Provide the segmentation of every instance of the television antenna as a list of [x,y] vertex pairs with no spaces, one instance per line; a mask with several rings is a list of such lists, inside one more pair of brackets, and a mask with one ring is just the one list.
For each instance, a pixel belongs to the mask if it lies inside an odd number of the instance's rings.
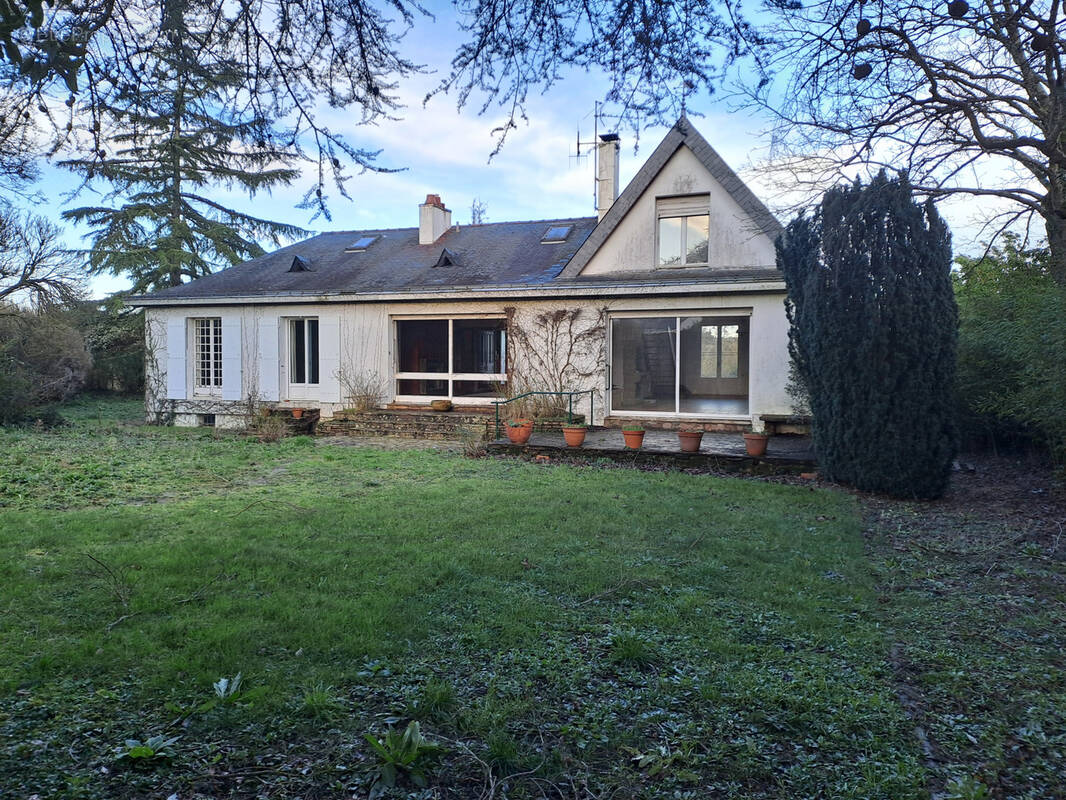
[[590,152],[592,156],[594,181],[593,188],[593,208],[597,208],[598,198],[598,146],[600,142],[599,131],[599,122],[603,115],[601,111],[603,104],[595,100],[593,115],[594,127],[592,140],[582,141],[580,124],[577,129],[576,142],[576,151],[568,156],[572,160],[588,159]]

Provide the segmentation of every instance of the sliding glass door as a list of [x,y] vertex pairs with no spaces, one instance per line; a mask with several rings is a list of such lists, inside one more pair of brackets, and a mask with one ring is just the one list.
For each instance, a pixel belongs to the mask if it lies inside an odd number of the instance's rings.
[[611,322],[611,407],[613,412],[656,415],[677,414],[700,416],[742,416],[748,414],[748,354],[749,320],[747,316],[702,316],[638,317],[613,318]]

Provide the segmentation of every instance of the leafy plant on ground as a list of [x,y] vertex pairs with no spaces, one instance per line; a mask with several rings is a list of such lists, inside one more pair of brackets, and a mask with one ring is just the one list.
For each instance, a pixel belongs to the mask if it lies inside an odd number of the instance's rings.
[[371,797],[378,796],[384,789],[394,787],[400,775],[406,775],[416,787],[427,787],[426,769],[445,749],[422,736],[419,722],[412,720],[401,734],[391,727],[381,740],[368,731],[363,737],[370,745],[379,762],[371,792]]
[[173,747],[180,737],[167,738],[156,735],[143,740],[133,739],[127,739],[123,747],[118,748],[116,760],[137,763],[147,763],[168,760],[174,757]]

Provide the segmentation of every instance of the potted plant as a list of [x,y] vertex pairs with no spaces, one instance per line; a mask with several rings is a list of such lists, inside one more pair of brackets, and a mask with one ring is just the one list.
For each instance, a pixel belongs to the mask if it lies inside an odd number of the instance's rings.
[[292,418],[297,419],[301,419],[304,413],[305,408],[299,407],[295,407],[291,409]]
[[645,433],[645,430],[639,426],[625,426],[622,430],[626,448],[637,450],[641,448]]
[[698,452],[700,448],[703,434],[703,431],[697,430],[688,430],[682,429],[678,431],[681,452],[694,453]]
[[585,439],[587,431],[587,424],[564,424],[562,428],[563,435],[568,447],[581,447]]
[[532,420],[526,419],[516,419],[507,421],[506,430],[508,438],[512,443],[522,445],[528,442],[533,430],[533,424]]
[[749,428],[743,435],[745,443],[745,448],[748,455],[754,457],[761,457],[765,455],[769,438],[768,434],[755,431]]

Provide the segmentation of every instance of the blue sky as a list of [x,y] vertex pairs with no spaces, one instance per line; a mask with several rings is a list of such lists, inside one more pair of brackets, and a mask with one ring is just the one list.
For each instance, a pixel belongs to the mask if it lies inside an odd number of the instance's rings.
[[[219,188],[213,196],[234,207],[317,231],[417,226],[417,205],[430,193],[440,194],[458,223],[469,222],[471,202],[475,197],[485,204],[488,222],[590,215],[594,213],[592,159],[573,159],[577,128],[585,141],[592,138],[594,105],[608,89],[602,76],[572,70],[547,92],[528,98],[528,120],[511,132],[502,151],[489,162],[495,143],[492,132],[505,116],[496,108],[479,115],[479,98],[459,112],[454,97],[439,95],[423,106],[425,94],[438,83],[460,38],[453,18],[440,16],[434,21],[420,19],[405,41],[405,50],[435,72],[414,77],[397,87],[405,108],[398,113],[401,119],[364,127],[353,123],[357,115],[327,108],[320,116],[357,147],[382,150],[378,163],[400,172],[355,174],[347,184],[351,201],[330,192],[332,220],[309,220],[309,212],[294,208],[311,183],[310,176],[281,191],[253,197]],[[689,110],[695,126],[770,207],[778,212],[790,196],[788,188],[755,167],[766,158],[770,120],[738,109],[724,97],[697,97]],[[77,184],[72,174],[48,165],[37,188],[46,200],[35,210],[58,222],[61,209],[99,201],[92,192],[83,192],[73,203],[62,200]],[[631,131],[622,130],[621,180],[624,187],[668,130],[669,125],[644,129],[637,146]],[[941,206],[955,234],[956,251],[974,250],[973,200]],[[96,297],[128,287],[124,279],[103,276],[92,279],[89,290]],[[81,230],[67,227],[66,240],[71,247],[82,247]]]

